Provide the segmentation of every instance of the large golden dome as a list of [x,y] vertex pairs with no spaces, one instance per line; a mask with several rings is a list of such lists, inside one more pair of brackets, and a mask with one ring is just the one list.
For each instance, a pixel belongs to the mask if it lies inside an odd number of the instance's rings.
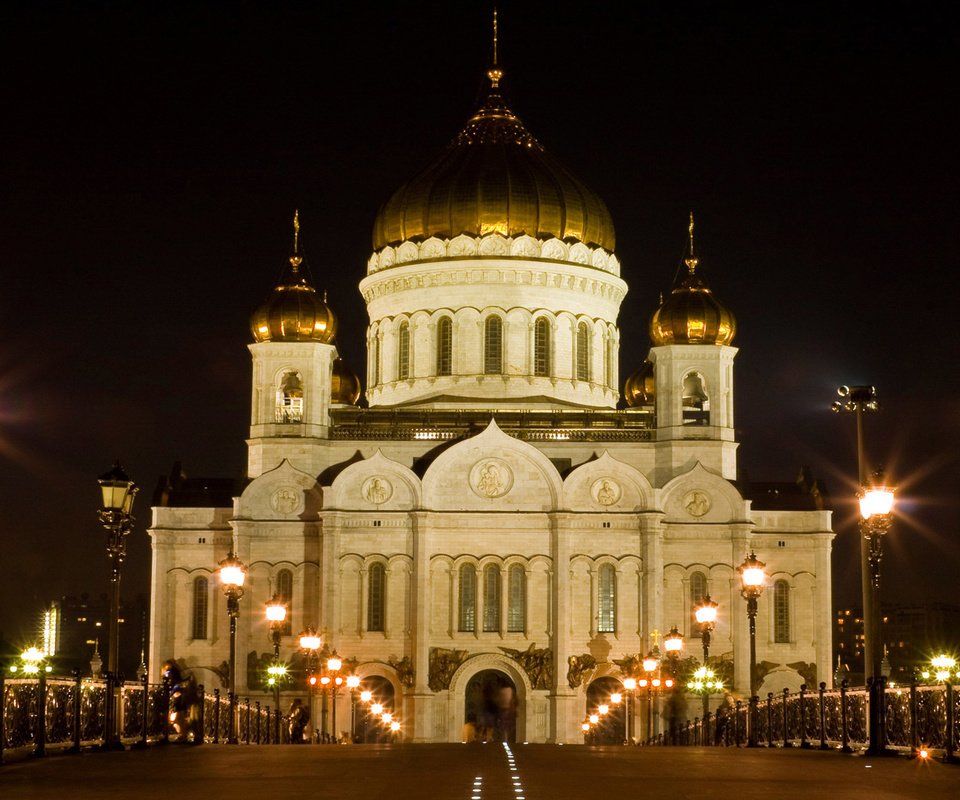
[[279,341],[317,341],[328,343],[333,341],[337,327],[336,317],[327,304],[325,296],[321,298],[300,271],[302,256],[299,251],[299,227],[298,214],[294,216],[294,245],[288,268],[270,296],[251,317],[251,329],[256,342]]
[[604,202],[545,151],[506,105],[498,90],[502,72],[495,66],[488,73],[491,85],[487,99],[437,161],[394,193],[377,215],[373,233],[374,251],[409,240],[418,241],[435,236],[448,239],[463,234],[479,236],[495,232],[507,237],[525,234],[541,239],[554,237],[598,246],[612,252],[616,243],[612,220]]
[[685,261],[688,271],[653,315],[650,322],[650,337],[654,345],[689,344],[704,344],[727,345],[731,343],[736,333],[736,322],[733,314],[714,297],[712,292],[696,271],[698,260],[693,253],[693,217],[691,213],[690,224],[690,255]]

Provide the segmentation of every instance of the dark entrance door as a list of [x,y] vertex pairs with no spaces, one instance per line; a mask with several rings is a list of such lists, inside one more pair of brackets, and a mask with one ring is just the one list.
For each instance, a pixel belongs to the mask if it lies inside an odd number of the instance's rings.
[[[592,682],[587,689],[586,708],[586,716],[597,713],[601,704],[605,704],[609,707],[607,714],[601,716],[600,722],[590,733],[587,740],[588,744],[621,744],[626,740],[625,715],[626,697],[621,682],[611,677],[602,677]],[[615,704],[610,699],[613,693],[621,693],[621,701]]]
[[468,738],[472,733],[480,741],[499,741],[514,742],[516,738],[516,722],[518,710],[518,699],[515,684],[505,673],[493,669],[481,671],[467,683],[465,694],[464,739]]
[[[354,708],[353,729],[354,741],[361,743],[368,743],[387,742],[391,741],[391,733],[378,717],[372,714],[371,706],[376,703],[381,704],[384,710],[395,714],[395,693],[392,683],[386,678],[379,676],[371,676],[363,678],[353,700],[355,704]],[[360,694],[365,690],[371,691],[372,695],[370,703],[364,703],[360,701]]]

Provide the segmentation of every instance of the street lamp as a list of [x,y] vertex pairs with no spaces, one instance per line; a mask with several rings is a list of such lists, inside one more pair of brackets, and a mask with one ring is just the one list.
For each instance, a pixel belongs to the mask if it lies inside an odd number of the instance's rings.
[[357,695],[361,680],[358,675],[349,675],[346,679],[346,685],[350,692],[350,697],[351,701],[350,705],[351,713],[350,725],[351,743],[356,740],[356,713]]
[[637,686],[637,679],[633,677],[628,677],[623,679],[623,683],[624,690],[628,693],[627,702],[625,706],[625,738],[628,744],[632,744],[634,735],[635,701],[635,693]]
[[298,638],[299,646],[306,656],[307,682],[309,694],[310,718],[315,723],[317,716],[315,707],[317,678],[316,673],[318,661],[318,652],[321,646],[321,636],[314,628],[310,627],[301,632]]
[[[885,735],[884,693],[886,680],[881,668],[882,654],[880,622],[881,618],[880,603],[882,544],[883,538],[891,526],[894,501],[894,490],[883,483],[882,477],[878,473],[869,486],[864,486],[860,494],[860,530],[867,547],[870,583],[869,612],[864,608],[865,638],[872,641],[870,675],[868,688],[870,696],[869,711],[870,717],[868,755],[879,755],[886,752]],[[872,623],[867,627],[868,619]]]
[[107,672],[107,696],[104,744],[105,748],[122,749],[117,730],[118,716],[117,712],[119,683],[118,676],[120,599],[121,566],[126,554],[126,538],[132,529],[134,521],[131,511],[139,488],[126,474],[117,461],[111,470],[98,478],[102,499],[102,505],[98,513],[100,522],[107,531],[107,552],[111,562],[111,604],[109,624],[109,638]]
[[[695,609],[695,618],[700,631],[703,651],[703,659],[704,669],[708,666],[709,648],[711,640],[711,634],[716,624],[718,609],[718,604],[711,599],[710,594],[705,594]],[[703,714],[705,719],[709,709],[709,694],[703,693]]]
[[334,649],[327,659],[326,664],[327,672],[332,673],[332,677],[329,681],[331,686],[332,704],[332,734],[334,743],[336,743],[338,738],[337,723],[337,702],[338,688],[343,682],[343,678],[338,674],[342,666],[342,660]]
[[219,575],[223,592],[227,599],[227,606],[230,625],[229,656],[229,694],[230,714],[227,744],[237,744],[236,721],[236,654],[237,620],[239,613],[239,601],[244,592],[243,586],[246,574],[246,567],[232,551],[228,557],[219,563]]
[[[270,625],[272,642],[274,651],[274,662],[268,669],[268,684],[273,688],[275,712],[280,712],[280,680],[286,675],[286,666],[280,663],[280,646],[282,633],[287,614],[286,604],[281,600],[280,596],[275,594],[266,604],[265,609],[266,617]],[[277,739],[279,742],[279,713],[274,714],[277,721]]]
[[747,611],[749,623],[750,651],[750,719],[748,742],[748,747],[757,747],[757,697],[758,687],[756,661],[756,618],[758,607],[758,599],[764,590],[766,581],[765,563],[758,560],[752,549],[750,554],[737,568],[741,584],[741,594],[747,601]]

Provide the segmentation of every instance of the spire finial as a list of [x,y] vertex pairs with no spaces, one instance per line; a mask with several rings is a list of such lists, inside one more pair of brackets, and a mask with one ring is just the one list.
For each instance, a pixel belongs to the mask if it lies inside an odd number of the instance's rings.
[[689,270],[690,274],[693,274],[698,264],[698,260],[695,256],[694,249],[694,218],[693,213],[691,210],[689,220],[689,257],[684,260]]
[[293,222],[294,235],[293,238],[293,247],[292,254],[289,260],[295,274],[302,262],[302,257],[300,253],[299,242],[299,212],[297,208],[294,215]]
[[491,88],[495,89],[499,89],[499,82],[503,76],[503,71],[499,68],[498,57],[498,18],[496,6],[493,10],[493,45],[492,66],[487,72],[487,76],[491,82]]

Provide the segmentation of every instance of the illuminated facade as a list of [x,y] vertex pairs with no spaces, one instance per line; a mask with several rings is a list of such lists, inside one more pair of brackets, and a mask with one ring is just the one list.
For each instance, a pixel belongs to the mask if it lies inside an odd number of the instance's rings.
[[[248,483],[234,494],[171,483],[158,494],[150,533],[153,543],[151,675],[171,656],[196,669],[216,667],[228,657],[226,608],[213,571],[232,549],[249,568],[239,621],[240,693],[271,701],[257,686],[254,666],[270,646],[263,604],[278,592],[291,607],[280,655],[292,657],[298,632],[312,625],[365,678],[377,677],[390,686],[406,739],[458,742],[478,676],[495,673],[516,692],[515,737],[527,741],[579,742],[588,692],[599,680],[622,676],[616,662],[651,650],[659,634],[677,625],[697,655],[692,607],[705,592],[721,605],[710,654],[733,662],[734,690],[746,694],[749,684],[747,619],[734,568],[751,549],[767,564],[770,585],[760,600],[758,650],[767,691],[831,680],[830,519],[812,483],[739,487],[734,429],[734,316],[716,300],[697,272],[692,224],[688,271],[653,316],[649,360],[627,381],[620,409],[618,313],[626,295],[611,218],[603,202],[544,150],[503,101],[494,65],[487,99],[439,159],[389,198],[374,223],[374,248],[359,286],[368,307],[366,409],[356,405],[360,385],[336,355],[336,317],[302,276],[296,235],[288,274],[253,318],[251,422],[248,441]],[[349,698],[341,697],[340,720],[349,719]]]

